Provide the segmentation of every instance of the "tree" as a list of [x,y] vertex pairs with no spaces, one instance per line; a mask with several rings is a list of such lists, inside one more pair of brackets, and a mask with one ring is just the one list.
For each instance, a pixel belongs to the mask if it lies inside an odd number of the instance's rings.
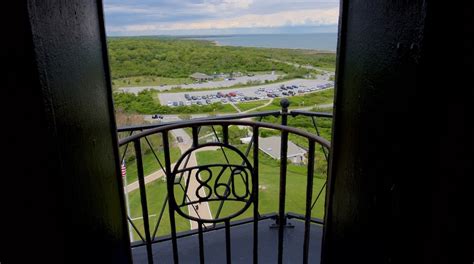
[[228,131],[229,141],[232,145],[236,145],[240,144],[240,139],[246,137],[247,137],[248,133],[247,129],[241,129],[237,126],[230,126]]

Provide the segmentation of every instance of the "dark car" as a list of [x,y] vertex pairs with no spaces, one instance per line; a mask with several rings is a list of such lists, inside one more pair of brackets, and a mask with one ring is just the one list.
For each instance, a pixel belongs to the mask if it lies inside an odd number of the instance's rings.
[[154,114],[156,115],[152,115],[152,119],[163,119],[163,116],[162,115]]
[[182,137],[181,136],[177,136],[176,138],[179,143],[182,143],[183,141]]

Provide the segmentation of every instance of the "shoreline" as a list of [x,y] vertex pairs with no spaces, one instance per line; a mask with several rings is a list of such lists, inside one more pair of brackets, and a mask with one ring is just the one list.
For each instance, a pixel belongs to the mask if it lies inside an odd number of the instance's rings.
[[215,40],[210,42],[214,43],[213,44],[213,45],[218,47],[222,46],[224,46],[217,41]]
[[[175,39],[180,40],[195,40],[199,41],[208,42],[217,47],[226,47],[247,48],[268,49],[290,50],[294,50],[306,52],[312,52],[330,54],[336,54],[338,50],[325,50],[321,49],[301,48],[277,47],[269,47],[253,46],[249,45],[245,46],[241,45],[235,45],[223,44],[217,40],[210,39],[208,38],[212,36],[205,36],[201,37],[179,37]],[[276,34],[274,35],[278,35],[280,34]]]
[[[312,52],[321,53],[336,54],[337,51],[327,50],[310,49],[300,48],[287,48],[267,47],[261,47],[251,46],[231,45],[225,45],[216,40],[201,40],[199,41],[204,41],[212,43],[214,46],[219,47],[229,47],[248,48],[267,49],[272,49],[289,50],[293,50],[304,51],[308,52],[308,51]],[[187,39],[190,40],[196,40],[194,39]]]

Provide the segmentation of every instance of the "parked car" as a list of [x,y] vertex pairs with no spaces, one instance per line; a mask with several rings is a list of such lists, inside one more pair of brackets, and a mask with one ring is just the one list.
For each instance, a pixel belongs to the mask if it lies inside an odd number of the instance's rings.
[[154,114],[153,116],[152,114],[152,119],[163,119],[163,116],[162,115]]

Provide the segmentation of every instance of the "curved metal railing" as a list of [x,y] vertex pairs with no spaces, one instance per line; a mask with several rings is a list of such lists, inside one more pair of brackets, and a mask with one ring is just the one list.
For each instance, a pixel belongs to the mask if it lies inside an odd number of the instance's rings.
[[[258,221],[267,218],[259,213],[259,136],[261,129],[269,129],[281,132],[280,151],[280,174],[278,208],[278,214],[274,216],[278,230],[278,259],[280,264],[283,259],[283,232],[286,225],[287,218],[298,218],[305,221],[303,256],[304,262],[308,261],[310,223],[317,223],[322,224],[322,221],[311,217],[311,212],[326,185],[321,188],[313,203],[313,182],[315,166],[315,157],[316,145],[320,146],[327,162],[330,146],[330,142],[320,136],[320,131],[317,124],[317,118],[332,118],[332,114],[301,111],[294,111],[288,112],[288,101],[282,100],[282,110],[248,114],[232,115],[153,125],[126,127],[118,129],[118,132],[128,132],[129,136],[120,140],[119,145],[125,147],[122,162],[130,144],[134,145],[141,206],[143,218],[144,236],[133,223],[132,218],[128,217],[129,222],[143,241],[134,245],[146,245],[149,263],[153,263],[152,244],[164,240],[156,239],[156,233],[167,203],[171,232],[171,236],[164,239],[172,239],[174,263],[178,263],[178,250],[177,241],[179,237],[196,234],[196,231],[177,234],[176,227],[175,213],[187,219],[197,222],[198,229],[200,260],[204,263],[203,233],[209,230],[225,228],[227,262],[231,263],[230,238],[231,220],[245,212],[253,205],[253,218],[245,223],[253,222],[253,260],[257,264],[258,254]],[[288,137],[289,133],[307,139],[308,154],[307,163],[305,216],[285,212],[285,206],[287,171]],[[142,156],[142,140],[149,146],[166,177],[167,194],[153,234],[150,228],[144,170]],[[183,153],[173,168],[171,163],[169,133],[175,129],[191,128],[192,143],[189,149]],[[188,166],[191,153],[205,147],[216,147],[221,150],[227,162],[226,164],[213,164]],[[241,126],[248,127],[252,132],[251,139],[245,153],[229,143],[229,126]],[[183,208],[211,202],[220,202],[215,218],[208,219],[190,211],[186,212]],[[316,134],[293,127],[287,126],[288,117],[306,116],[312,119]],[[217,142],[203,144],[199,142],[199,135],[200,127],[210,126],[216,137]],[[164,155],[164,167],[148,138],[153,135],[161,135]],[[223,204],[227,201],[241,202],[243,206],[238,210],[227,216],[221,216]],[[236,165],[229,161],[225,150],[235,152],[242,162]],[[281,117],[281,124],[276,124],[261,122],[267,116]],[[221,141],[214,127],[220,127],[222,131]],[[258,118],[259,121],[235,120],[244,118]],[[223,174],[228,172],[229,176],[226,181],[221,180]],[[194,191],[190,186],[192,181],[198,186]],[[253,147],[251,163],[248,158]],[[213,171],[218,171],[218,176],[214,177]],[[216,225],[221,223],[225,225]]]

